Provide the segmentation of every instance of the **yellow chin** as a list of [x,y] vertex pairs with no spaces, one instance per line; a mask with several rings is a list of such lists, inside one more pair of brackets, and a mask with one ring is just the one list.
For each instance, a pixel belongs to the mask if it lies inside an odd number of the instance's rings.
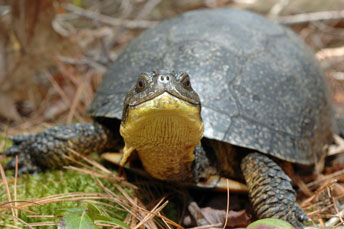
[[200,144],[200,141],[203,135],[203,124],[200,114],[200,106],[191,104],[175,97],[166,92],[151,100],[133,107],[129,107],[128,115],[125,122],[120,125],[120,132],[125,142],[124,153],[120,165],[124,165],[132,152],[136,150],[145,169],[149,173],[154,177],[158,179],[179,181],[186,180],[191,178],[191,164],[194,159],[194,147]]

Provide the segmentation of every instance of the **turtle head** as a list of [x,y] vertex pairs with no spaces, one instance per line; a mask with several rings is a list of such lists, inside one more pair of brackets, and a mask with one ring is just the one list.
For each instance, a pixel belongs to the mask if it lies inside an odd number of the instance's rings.
[[[183,72],[180,73],[164,71],[154,71],[140,74],[136,83],[132,89],[127,93],[124,103],[124,107],[122,119],[122,122],[125,122],[130,109],[134,107],[143,107],[139,105],[149,101],[163,101],[156,104],[155,109],[168,109],[164,104],[164,102],[173,101],[177,101],[184,102],[188,104],[193,107],[198,107],[199,111],[201,109],[199,95],[192,89],[190,78],[188,74]],[[172,98],[167,100],[154,99],[160,96],[165,93],[166,94],[165,98]],[[171,103],[169,107],[170,109],[177,105],[177,103]]]
[[195,146],[200,144],[200,141],[203,135],[203,123],[201,117],[201,106],[199,96],[192,88],[189,75],[185,73],[181,73],[162,71],[157,71],[153,72],[145,73],[140,74],[135,86],[128,92],[124,102],[124,108],[120,132],[125,142],[124,154],[121,162],[122,166],[127,160],[131,153],[136,150],[146,171],[156,178],[167,180],[177,180],[183,178],[188,173],[191,168],[191,163],[194,159],[193,151]]

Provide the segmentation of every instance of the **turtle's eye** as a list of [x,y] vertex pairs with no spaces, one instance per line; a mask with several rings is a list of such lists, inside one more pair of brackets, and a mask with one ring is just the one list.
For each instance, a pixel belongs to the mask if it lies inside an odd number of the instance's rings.
[[144,76],[140,76],[136,84],[136,91],[139,92],[143,91],[145,89],[146,85],[146,78],[145,80]]
[[184,88],[187,89],[191,89],[191,82],[189,76],[190,75],[185,74],[182,78],[181,82],[182,82]]

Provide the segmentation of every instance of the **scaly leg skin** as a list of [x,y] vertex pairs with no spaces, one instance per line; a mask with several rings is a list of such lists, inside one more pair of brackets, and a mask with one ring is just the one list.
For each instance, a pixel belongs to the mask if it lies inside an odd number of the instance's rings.
[[[13,145],[4,152],[0,152],[0,154],[4,154],[10,156],[18,155],[19,173],[29,173],[38,172],[43,169],[50,168],[59,168],[70,163],[63,155],[71,155],[69,148],[72,149],[83,155],[93,152],[100,152],[106,149],[112,148],[116,142],[112,133],[109,129],[99,123],[93,122],[94,123],[77,124],[73,124],[65,126],[58,126],[50,128],[36,134],[29,135],[27,134],[20,135],[9,138],[13,141]],[[7,164],[5,169],[13,169],[16,163],[15,158]]]
[[249,190],[249,196],[255,213],[258,218],[278,218],[287,221],[295,227],[300,228],[304,226],[303,222],[309,220],[308,216],[303,211],[296,202],[296,194],[291,184],[291,180],[282,170],[278,165],[265,155],[257,153],[251,153],[244,157],[241,163],[241,168]]

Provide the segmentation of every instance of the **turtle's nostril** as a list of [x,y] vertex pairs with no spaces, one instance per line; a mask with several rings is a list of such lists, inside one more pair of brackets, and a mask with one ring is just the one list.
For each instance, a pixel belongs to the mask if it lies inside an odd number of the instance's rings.
[[159,82],[163,83],[167,83],[170,82],[170,77],[168,76],[160,76],[159,81]]

